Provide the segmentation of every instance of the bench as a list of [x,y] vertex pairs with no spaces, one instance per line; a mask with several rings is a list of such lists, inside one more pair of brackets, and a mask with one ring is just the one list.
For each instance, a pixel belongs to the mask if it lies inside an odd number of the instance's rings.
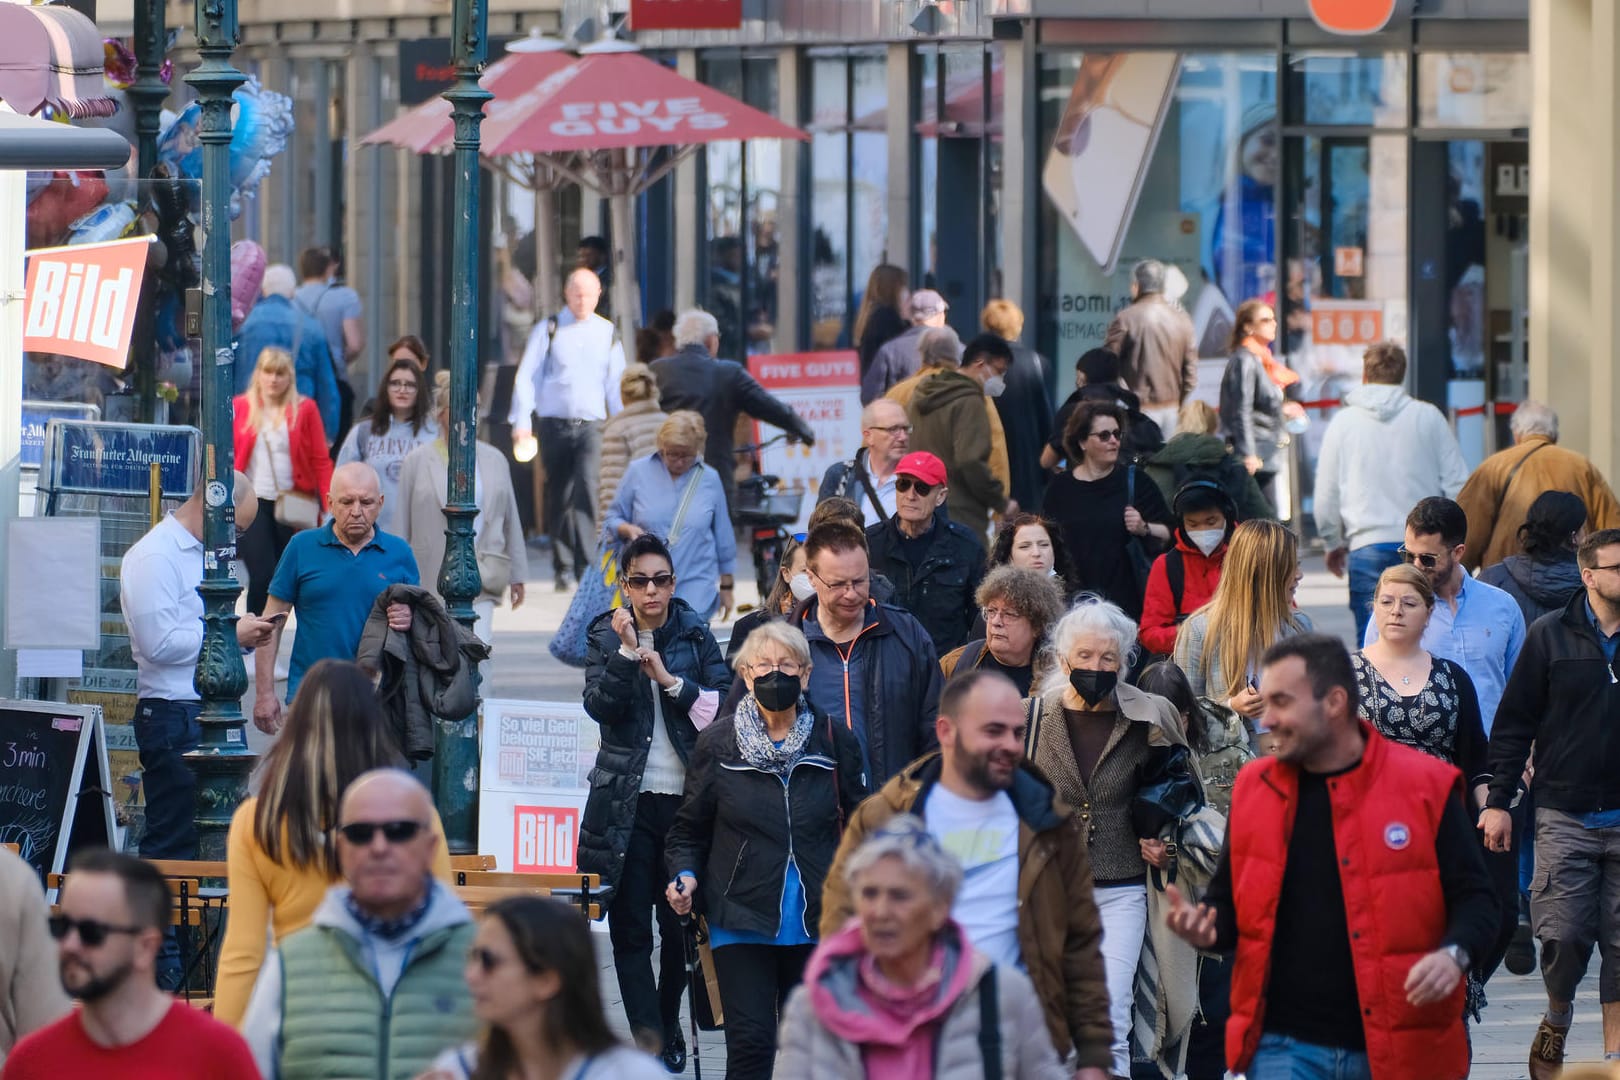
[[601,889],[600,875],[579,873],[525,873],[482,871],[458,871],[453,875],[457,887],[473,886],[478,887],[509,888],[525,891],[545,888],[552,895],[570,898],[587,918],[595,919],[600,917],[600,905],[593,898]]

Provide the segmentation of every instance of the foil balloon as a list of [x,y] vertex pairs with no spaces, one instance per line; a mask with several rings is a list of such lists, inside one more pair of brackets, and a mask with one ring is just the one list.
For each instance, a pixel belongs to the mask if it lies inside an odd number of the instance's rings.
[[252,240],[240,240],[233,244],[231,250],[232,315],[233,331],[238,331],[259,295],[267,260],[265,250]]

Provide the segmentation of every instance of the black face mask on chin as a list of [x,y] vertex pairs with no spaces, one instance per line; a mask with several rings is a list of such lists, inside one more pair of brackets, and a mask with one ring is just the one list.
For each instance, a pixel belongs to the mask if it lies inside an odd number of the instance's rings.
[[1105,671],[1077,668],[1070,671],[1069,682],[1076,692],[1090,707],[1094,707],[1114,692],[1118,681],[1118,673],[1114,671]]
[[797,703],[801,690],[800,679],[796,676],[791,676],[779,671],[772,671],[763,676],[755,677],[753,689],[753,696],[762,709],[772,712],[779,712],[790,708]]

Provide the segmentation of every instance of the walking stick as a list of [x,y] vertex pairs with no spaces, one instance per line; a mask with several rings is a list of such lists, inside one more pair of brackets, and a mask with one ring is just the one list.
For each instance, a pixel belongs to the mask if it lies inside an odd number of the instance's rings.
[[[697,1009],[698,1001],[697,994],[700,983],[707,990],[701,967],[697,937],[697,921],[690,910],[679,918],[682,929],[683,952],[688,976],[688,995],[689,1023],[691,1035],[690,1056],[694,1072],[694,1080],[702,1080],[699,1037],[700,1033]],[[684,881],[677,876],[675,886],[678,893],[684,894]]]

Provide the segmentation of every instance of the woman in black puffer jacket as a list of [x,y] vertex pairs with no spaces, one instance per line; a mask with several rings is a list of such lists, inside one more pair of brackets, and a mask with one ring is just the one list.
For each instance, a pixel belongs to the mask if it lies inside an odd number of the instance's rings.
[[734,666],[748,688],[732,717],[718,721],[699,737],[687,779],[686,795],[667,843],[668,900],[683,915],[695,902],[706,915],[726,1024],[727,1074],[733,1080],[770,1080],[780,1014],[816,943],[823,886],[839,844],[843,820],[867,795],[857,737],[842,723],[834,724],[804,696],[812,661],[808,642],[801,630],[780,621],[757,627],[738,652]]
[[1574,593],[1584,588],[1576,558],[1577,539],[1586,521],[1587,511],[1582,499],[1569,492],[1548,490],[1538,496],[1529,509],[1519,534],[1523,554],[1512,556],[1480,573],[1479,580],[1507,591],[1520,606],[1527,626],[1543,614],[1564,609]]
[[[674,594],[673,561],[663,540],[646,532],[627,543],[618,563],[629,606],[602,613],[590,624],[584,707],[600,726],[601,742],[581,823],[578,860],[580,872],[601,874],[617,974],[629,1024],[638,1043],[663,1048],[663,1062],[672,1072],[684,1068],[686,1050],[677,1019],[686,977],[679,922],[663,898],[665,841],[686,784],[686,769],[700,730],[713,720],[730,675],[706,622]],[[660,977],[655,985],[652,972],[652,913],[656,909],[661,939]]]

